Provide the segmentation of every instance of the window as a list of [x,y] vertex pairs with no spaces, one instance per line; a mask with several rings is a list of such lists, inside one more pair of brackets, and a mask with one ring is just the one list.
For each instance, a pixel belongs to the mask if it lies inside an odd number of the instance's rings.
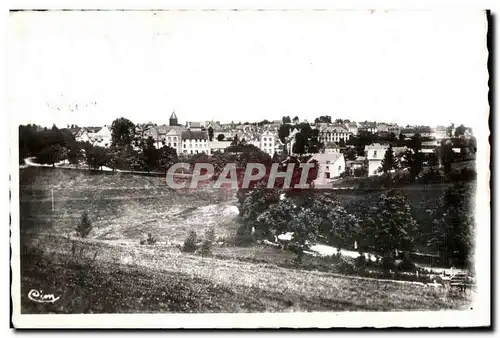
[[187,150],[184,150],[183,153],[187,153]]
[[171,143],[169,141],[168,146],[171,146]]
[[184,144],[183,147],[186,148],[186,144]]
[[174,142],[173,145],[175,147],[177,147],[177,143]]
[[340,175],[342,168],[340,165],[338,168],[338,172]]
[[374,150],[374,155],[372,156],[377,157],[377,152],[378,151]]
[[190,150],[190,154],[193,154],[193,150]]

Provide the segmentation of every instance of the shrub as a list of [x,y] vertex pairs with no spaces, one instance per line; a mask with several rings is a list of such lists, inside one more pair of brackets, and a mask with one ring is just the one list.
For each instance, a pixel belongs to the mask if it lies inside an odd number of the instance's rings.
[[355,258],[354,263],[356,267],[361,267],[366,266],[367,262],[365,256],[362,254]]
[[211,250],[212,250],[213,243],[215,240],[215,232],[213,228],[212,227],[207,230],[205,234],[205,238],[200,248],[200,254],[203,256],[208,256],[212,254]]
[[185,240],[182,247],[181,251],[191,253],[196,251],[197,245],[196,247],[197,239],[197,235],[195,231],[190,231],[187,238]]
[[397,268],[399,271],[406,272],[416,272],[417,268],[415,264],[410,260],[406,258],[405,257],[402,261],[397,264]]
[[384,256],[381,261],[380,263],[381,267],[385,270],[396,270],[396,266],[394,257],[390,256]]
[[142,238],[140,241],[140,245],[152,245],[156,244],[157,240],[157,238],[155,237],[150,233],[149,232],[147,238]]
[[236,234],[234,238],[234,243],[237,245],[245,246],[246,245],[250,245],[255,242],[255,238],[252,233],[248,226],[244,224],[242,224],[237,230]]
[[76,227],[76,231],[79,236],[83,238],[87,237],[92,229],[92,223],[88,216],[88,214],[85,210],[82,214],[80,224]]
[[146,243],[149,245],[154,245],[157,241],[158,240],[154,237],[153,237],[151,233],[148,233],[148,238],[147,236]]
[[344,259],[340,259],[338,264],[337,265],[337,270],[341,273],[347,274],[351,274],[355,272],[356,269],[355,268],[352,264],[348,262]]

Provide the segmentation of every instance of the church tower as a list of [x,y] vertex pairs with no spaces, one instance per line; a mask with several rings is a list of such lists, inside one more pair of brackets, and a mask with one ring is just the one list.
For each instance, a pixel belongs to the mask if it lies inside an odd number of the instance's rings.
[[178,125],[178,121],[177,117],[175,113],[175,111],[173,111],[170,117],[169,121],[169,125],[172,126],[176,126]]

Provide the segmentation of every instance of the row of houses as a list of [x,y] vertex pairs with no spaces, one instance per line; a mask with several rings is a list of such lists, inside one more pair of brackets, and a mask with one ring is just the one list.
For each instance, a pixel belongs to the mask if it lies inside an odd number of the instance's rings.
[[[259,148],[263,151],[271,156],[276,152],[280,152],[284,146],[278,140],[277,131],[279,125],[274,128],[268,126],[264,127],[258,127],[251,125],[240,125],[231,127],[223,126],[218,122],[209,121],[205,122],[187,122],[185,126],[181,126],[177,124],[177,118],[174,111],[170,119],[170,125],[155,125],[151,123],[140,124],[136,126],[136,137],[139,139],[146,139],[152,137],[156,148],[160,148],[165,145],[175,148],[178,154],[190,155],[199,153],[212,154],[217,151],[223,152],[230,146],[235,137]],[[110,127],[106,125],[100,128],[92,127],[84,127],[75,132],[75,141],[89,142],[94,145],[105,147],[111,146],[112,140]],[[210,140],[209,133],[211,127],[213,131],[213,136]]]

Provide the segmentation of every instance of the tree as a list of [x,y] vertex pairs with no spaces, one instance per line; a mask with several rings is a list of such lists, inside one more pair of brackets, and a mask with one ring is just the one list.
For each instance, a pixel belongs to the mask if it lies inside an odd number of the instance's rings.
[[454,135],[455,137],[459,137],[465,135],[466,127],[462,124],[458,126],[455,130]]
[[155,141],[154,140],[151,136],[146,139],[142,150],[146,167],[147,167],[148,172],[156,168],[158,161],[158,151],[154,145]]
[[301,132],[295,134],[295,143],[294,141],[292,152],[296,154],[300,154],[301,155],[306,153],[306,150],[307,140],[304,134]]
[[112,144],[118,146],[130,146],[134,140],[136,134],[135,129],[135,125],[131,121],[127,119],[122,117],[114,120],[111,127],[112,137]]
[[167,146],[164,146],[158,150],[158,165],[159,167],[164,169],[166,174],[168,169],[177,159],[177,153],[175,149],[171,147]]
[[220,134],[217,136],[217,140],[219,141],[223,141],[225,139],[225,135],[224,134]]
[[453,135],[453,133],[455,129],[454,123],[453,123],[448,127],[446,128],[446,132],[449,137],[452,137]]
[[290,132],[290,125],[288,124],[283,124],[279,126],[278,136],[282,143],[284,143],[286,142],[286,138],[289,136]]
[[392,145],[391,144],[385,153],[385,154],[381,164],[383,172],[386,173],[397,167],[397,165],[392,147]]
[[399,140],[402,141],[406,140],[405,139],[405,134],[404,136],[403,132],[400,132],[399,136]]
[[340,148],[345,148],[346,144],[344,138],[341,138],[338,145],[339,145]]
[[437,154],[433,152],[434,153],[429,154],[428,161],[428,165],[432,168],[433,168],[439,164],[439,160]]
[[185,252],[191,253],[196,251],[197,245],[197,235],[195,231],[191,230],[188,235],[188,236],[185,240],[182,247],[182,251]]
[[67,156],[69,163],[76,165],[77,169],[79,165],[79,163],[84,157],[82,150],[76,143],[71,147],[69,148],[67,152]]
[[307,248],[307,244],[313,241],[317,238],[319,228],[323,220],[318,214],[307,208],[301,208],[294,216],[289,226],[289,230],[293,233],[290,245],[293,245],[296,253],[296,262],[301,263],[304,253]]
[[430,243],[448,263],[462,267],[466,267],[470,265],[473,245],[473,231],[475,222],[472,202],[474,199],[473,192],[463,184],[458,183],[446,190],[435,209],[429,212],[433,220],[433,227],[432,236]]
[[92,229],[92,223],[86,211],[85,210],[82,214],[80,224],[76,227],[76,231],[79,236],[83,238],[87,237],[90,233]]
[[86,150],[86,162],[90,169],[97,170],[99,169],[107,163],[108,158],[106,149],[102,147],[98,146],[93,146]]
[[239,139],[237,134],[236,133],[231,143],[231,146],[235,147],[239,145],[240,144]]
[[349,147],[345,149],[344,154],[346,160],[352,161],[356,159],[357,157],[357,153],[356,149],[352,147]]
[[210,143],[213,139],[214,135],[214,130],[211,125],[208,129],[208,134]]
[[440,156],[442,165],[443,165],[443,169],[445,174],[449,174],[450,173],[452,168],[451,166],[455,156],[453,152],[452,145],[449,143],[443,143],[439,149]]
[[297,124],[299,121],[299,117],[297,116],[295,116],[292,121],[293,121],[293,123]]
[[43,164],[49,164],[55,167],[55,163],[57,163],[67,158],[67,149],[63,147],[59,144],[54,144],[42,149],[38,158],[38,161]]
[[416,226],[416,222],[412,215],[410,205],[404,196],[400,195],[396,190],[392,190],[380,196],[377,204],[365,211],[366,216],[362,223],[362,233],[364,250],[369,249],[381,256],[386,257],[394,257],[397,252],[409,252],[413,247],[413,240],[412,231]]
[[292,122],[289,116],[283,116],[282,119],[282,123],[284,124],[288,124]]

